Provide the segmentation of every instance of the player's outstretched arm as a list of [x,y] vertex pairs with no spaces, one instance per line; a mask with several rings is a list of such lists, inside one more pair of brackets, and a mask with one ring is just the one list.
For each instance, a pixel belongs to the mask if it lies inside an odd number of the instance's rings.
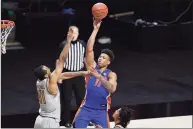
[[92,34],[91,34],[89,39],[88,40],[86,51],[86,59],[85,61],[87,69],[88,71],[89,66],[93,65],[95,68],[96,64],[94,60],[94,52],[93,50],[96,37],[97,34],[99,30],[101,23],[102,22],[98,20],[93,18],[93,29]]
[[102,75],[98,73],[94,67],[90,66],[90,68],[89,68],[92,75],[96,77],[98,79],[99,79],[104,86],[106,88],[107,88],[110,93],[112,93],[116,91],[117,85],[117,77],[116,73],[112,72],[109,73],[109,80],[107,81]]
[[60,79],[64,80],[67,79],[68,79],[79,76],[86,76],[90,74],[90,72],[88,71],[80,71],[76,72],[65,72],[61,74]]
[[54,95],[57,94],[57,83],[63,70],[64,66],[64,64],[66,60],[70,46],[71,42],[73,38],[73,29],[70,29],[70,30],[67,35],[67,40],[65,45],[61,53],[60,54],[59,58],[56,62],[56,66],[54,71],[51,74],[49,81],[49,85],[48,89],[50,93]]

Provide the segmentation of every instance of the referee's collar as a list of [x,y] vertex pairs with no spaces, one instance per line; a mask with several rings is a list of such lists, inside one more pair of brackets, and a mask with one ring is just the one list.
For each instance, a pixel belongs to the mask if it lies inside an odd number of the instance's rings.
[[74,44],[78,42],[78,39],[74,41],[71,41],[72,44]]

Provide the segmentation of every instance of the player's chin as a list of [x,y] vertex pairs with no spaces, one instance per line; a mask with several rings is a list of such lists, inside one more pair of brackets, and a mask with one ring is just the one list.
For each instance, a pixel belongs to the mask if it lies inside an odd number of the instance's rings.
[[100,68],[104,66],[103,65],[102,63],[98,63],[98,65]]
[[115,114],[112,115],[113,119],[115,119]]

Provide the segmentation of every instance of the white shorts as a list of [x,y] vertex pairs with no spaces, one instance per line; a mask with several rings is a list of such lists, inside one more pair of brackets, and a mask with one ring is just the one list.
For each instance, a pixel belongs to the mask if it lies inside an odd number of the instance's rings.
[[59,123],[56,119],[47,117],[43,117],[39,115],[36,119],[34,126],[34,128],[60,128],[60,127]]

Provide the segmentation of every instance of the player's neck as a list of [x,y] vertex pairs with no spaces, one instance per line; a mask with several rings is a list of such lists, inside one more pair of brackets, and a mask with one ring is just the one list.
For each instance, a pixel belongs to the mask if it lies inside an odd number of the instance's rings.
[[99,70],[101,73],[107,69],[107,67],[101,67],[103,68],[99,68]]
[[117,125],[121,122],[119,120],[115,120],[115,125]]

